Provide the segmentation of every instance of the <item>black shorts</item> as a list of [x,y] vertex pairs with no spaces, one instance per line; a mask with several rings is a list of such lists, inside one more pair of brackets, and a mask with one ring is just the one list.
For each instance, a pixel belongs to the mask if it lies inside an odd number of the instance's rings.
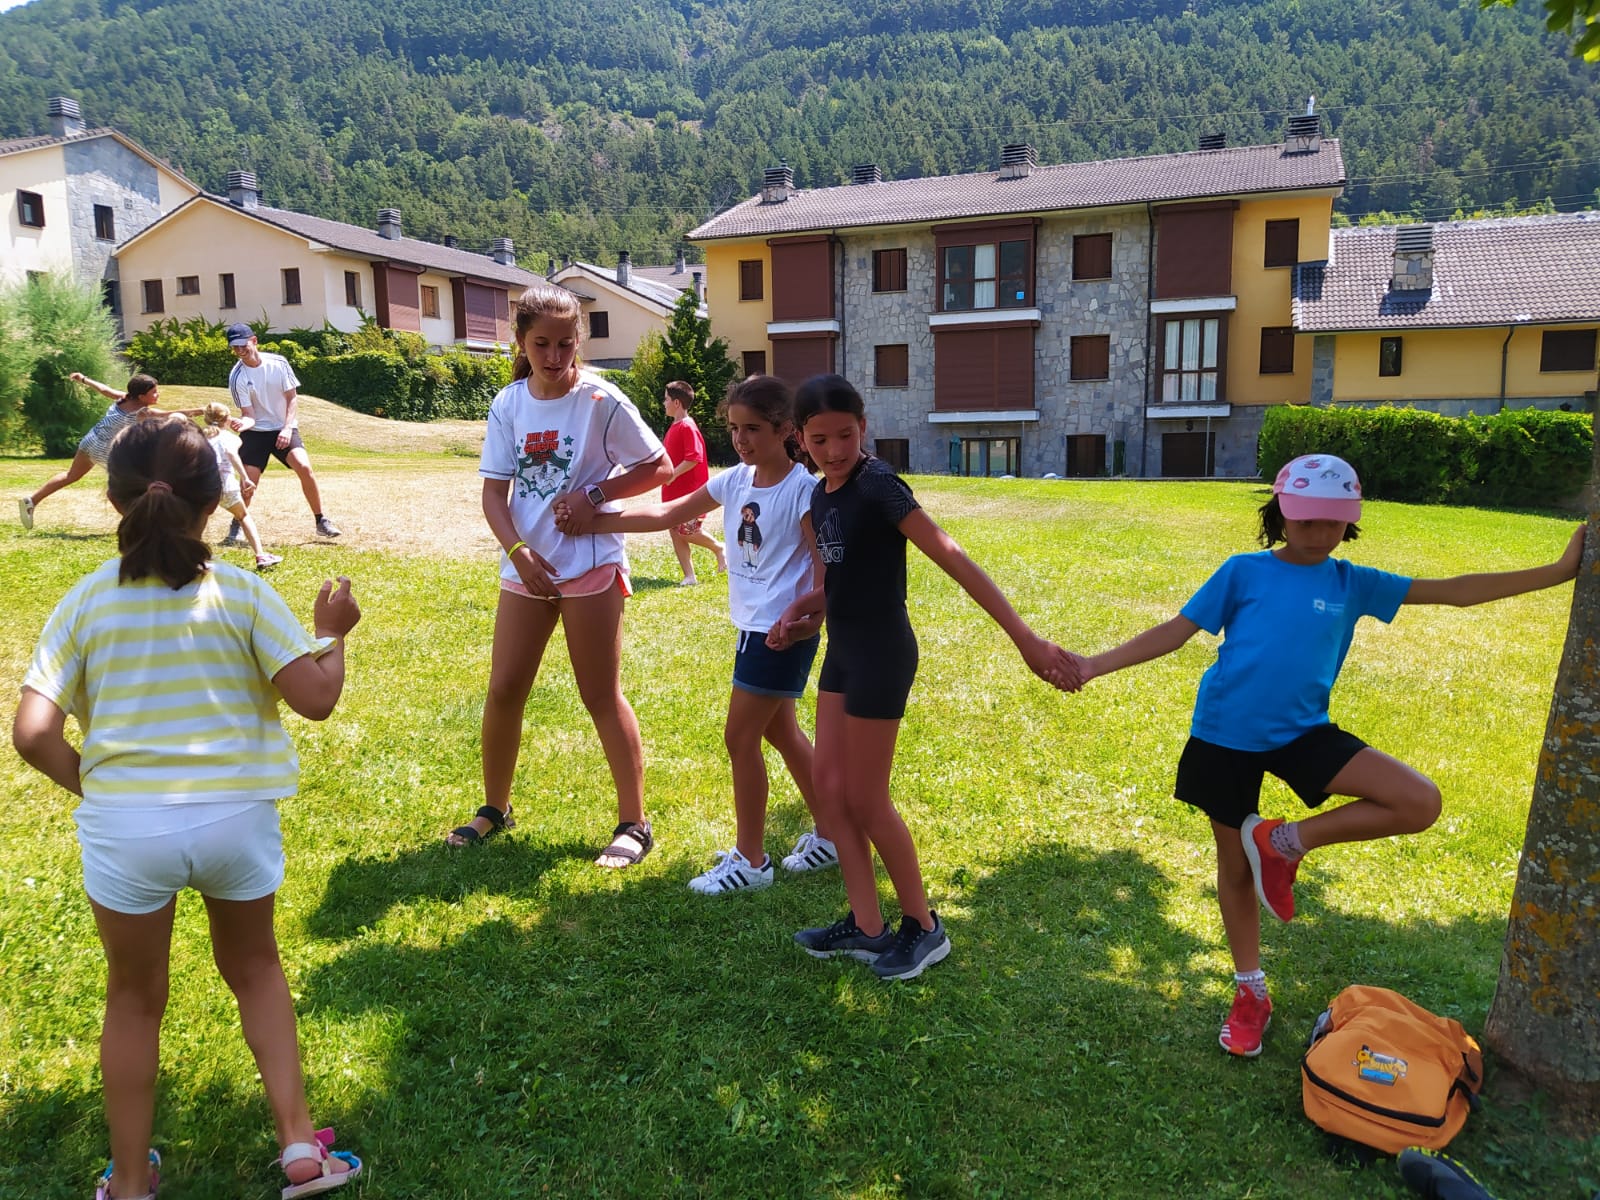
[[1257,812],[1263,775],[1269,773],[1282,780],[1310,808],[1318,807],[1330,796],[1325,787],[1368,743],[1331,723],[1311,730],[1281,748],[1265,751],[1248,751],[1226,748],[1191,736],[1180,757],[1175,788],[1176,798],[1200,809],[1222,826],[1238,829],[1249,815]]
[[908,626],[840,637],[832,631],[819,677],[818,690],[842,694],[844,711],[849,716],[868,719],[900,720],[903,716],[918,664],[918,647],[914,633]]
[[239,433],[241,443],[239,457],[243,465],[261,470],[265,468],[270,458],[275,457],[287,467],[289,454],[296,449],[303,449],[303,442],[297,428],[290,430],[290,439],[287,447],[279,449],[276,442],[282,430],[269,430],[249,429]]

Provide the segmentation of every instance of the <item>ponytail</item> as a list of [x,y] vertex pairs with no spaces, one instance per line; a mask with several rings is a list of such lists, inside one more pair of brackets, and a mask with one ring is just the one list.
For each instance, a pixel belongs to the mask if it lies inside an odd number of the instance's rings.
[[221,496],[221,481],[215,455],[205,436],[188,420],[152,420],[127,426],[113,441],[107,461],[108,495],[122,516],[117,533],[121,562],[118,579],[128,583],[154,575],[175,591],[196,580],[206,572],[211,550],[195,533]]

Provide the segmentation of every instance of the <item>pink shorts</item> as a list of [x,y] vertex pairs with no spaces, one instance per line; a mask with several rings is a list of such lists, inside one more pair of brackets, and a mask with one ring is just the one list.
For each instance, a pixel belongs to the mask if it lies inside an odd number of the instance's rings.
[[[592,569],[579,576],[557,585],[562,599],[584,597],[602,594],[610,589],[614,584],[620,586],[624,597],[632,596],[632,591],[628,573],[616,564],[607,564]],[[519,581],[513,581],[502,578],[500,582],[501,590],[533,599],[544,600],[548,598],[534,595]]]

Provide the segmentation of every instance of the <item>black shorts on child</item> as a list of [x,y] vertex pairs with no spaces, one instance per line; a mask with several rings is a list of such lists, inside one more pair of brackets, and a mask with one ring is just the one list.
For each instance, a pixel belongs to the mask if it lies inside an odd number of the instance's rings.
[[1249,751],[1227,748],[1191,736],[1180,757],[1174,795],[1180,800],[1200,809],[1220,825],[1240,829],[1246,817],[1257,812],[1263,775],[1269,773],[1282,780],[1310,808],[1318,807],[1329,797],[1326,786],[1368,743],[1331,723],[1312,729],[1281,748],[1265,751]]
[[765,635],[758,632],[740,631],[733,674],[733,686],[753,694],[794,698],[800,697],[804,692],[820,641],[820,635],[795,643],[783,650],[774,650],[767,645]]

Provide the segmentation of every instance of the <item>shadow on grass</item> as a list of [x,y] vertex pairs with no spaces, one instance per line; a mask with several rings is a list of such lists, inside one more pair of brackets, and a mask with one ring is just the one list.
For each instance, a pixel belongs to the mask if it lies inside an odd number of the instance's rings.
[[587,842],[538,843],[518,832],[494,836],[475,846],[451,847],[441,840],[394,856],[342,860],[331,870],[321,902],[307,920],[307,929],[316,937],[342,940],[376,924],[393,908],[422,898],[454,903],[481,893],[527,898],[537,889],[543,876],[559,863],[571,859],[593,860],[599,849]]
[[[386,1168],[384,1194],[721,1195],[1214,1195],[1216,1180],[1230,1180],[1229,1195],[1401,1196],[1391,1170],[1356,1171],[1331,1163],[1300,1111],[1298,1061],[1303,1033],[1335,992],[1352,981],[1394,986],[1433,1008],[1480,1024],[1503,926],[1497,919],[1399,925],[1344,916],[1326,906],[1315,871],[1307,871],[1297,922],[1265,930],[1279,1016],[1261,1060],[1230,1060],[1215,1041],[1233,989],[1223,955],[1193,914],[1215,902],[1182,896],[1158,864],[1132,851],[1035,846],[978,875],[956,871],[939,892],[954,948],[951,958],[912,983],[883,984],[862,963],[812,961],[791,944],[793,930],[835,918],[845,908],[837,874],[786,878],[763,892],[707,901],[650,862],[613,880],[558,865],[575,850],[506,840],[478,855],[439,860],[425,853],[337,870],[313,928],[347,935],[382,918],[402,927],[405,898],[495,893],[508,898],[462,936],[443,944],[367,936],[304,980],[301,1009],[321,1021],[383,1022],[385,1051],[362,1075],[381,1077],[362,1142]],[[432,1176],[417,1167],[419,1137],[438,1169]],[[1462,963],[1481,963],[1481,978],[1463,980]],[[1474,1163],[1507,1154],[1491,1144]]]

